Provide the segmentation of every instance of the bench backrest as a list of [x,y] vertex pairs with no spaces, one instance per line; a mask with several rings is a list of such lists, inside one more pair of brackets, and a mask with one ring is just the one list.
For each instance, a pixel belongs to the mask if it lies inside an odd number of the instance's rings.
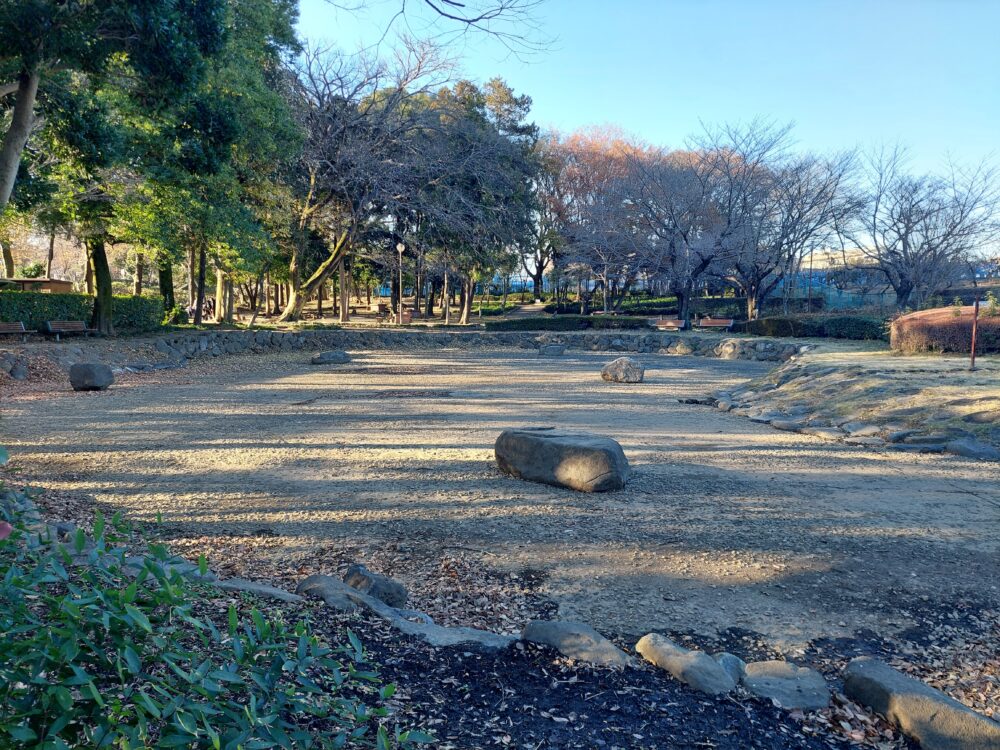
[[23,322],[0,322],[0,334],[19,333],[25,333],[26,330]]
[[658,327],[675,327],[679,328],[684,326],[684,321],[677,319],[659,319],[652,322]]
[[55,320],[46,322],[47,328],[51,331],[85,331],[89,330],[83,321],[71,321]]
[[731,319],[714,319],[706,318],[697,321],[697,326],[704,328],[711,328],[715,327],[724,328],[728,328],[732,326],[735,320]]

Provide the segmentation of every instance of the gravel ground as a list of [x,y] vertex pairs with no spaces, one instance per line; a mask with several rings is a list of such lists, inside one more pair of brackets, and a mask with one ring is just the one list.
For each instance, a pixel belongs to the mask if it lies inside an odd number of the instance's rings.
[[[163,519],[162,531],[182,550],[208,552],[215,568],[289,584],[312,572],[338,573],[349,561],[362,561],[407,583],[414,604],[441,621],[515,633],[529,617],[558,615],[588,621],[626,645],[650,629],[689,637],[691,645],[724,645],[740,655],[776,654],[814,664],[833,676],[851,653],[880,653],[986,713],[998,712],[997,644],[1000,640],[1000,468],[955,457],[886,453],[784,432],[676,399],[702,395],[765,374],[768,364],[646,355],[647,381],[637,386],[606,384],[597,375],[609,355],[572,352],[556,360],[508,350],[357,353],[349,366],[311,367],[305,352],[233,357],[193,364],[184,370],[129,377],[105,394],[82,394],[35,387],[5,399],[0,434],[24,475],[60,493],[84,493],[139,520]],[[635,476],[623,491],[593,496],[518,481],[499,475],[492,461],[492,442],[503,427],[550,424],[609,434],[622,442]],[[400,656],[398,670],[404,677],[418,668]]]

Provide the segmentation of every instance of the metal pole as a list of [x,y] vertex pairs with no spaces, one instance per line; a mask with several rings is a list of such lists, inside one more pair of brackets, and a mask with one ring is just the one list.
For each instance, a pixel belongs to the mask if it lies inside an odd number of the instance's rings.
[[977,338],[978,318],[980,301],[977,293],[973,307],[973,315],[971,339],[971,345],[970,364],[969,371],[975,371],[975,365]]
[[397,249],[399,256],[399,287],[397,305],[397,324],[402,324],[403,320],[403,253],[405,248],[402,243],[397,243]]

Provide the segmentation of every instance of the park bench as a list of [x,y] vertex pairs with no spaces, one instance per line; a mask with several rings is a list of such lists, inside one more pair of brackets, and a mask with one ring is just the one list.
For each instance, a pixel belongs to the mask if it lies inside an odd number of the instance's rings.
[[704,318],[694,322],[697,328],[707,329],[731,330],[735,319],[720,319]]
[[92,333],[97,333],[96,329],[91,329],[82,321],[69,321],[55,320],[45,322],[43,327],[46,334],[55,336],[56,340],[59,341],[62,335],[81,335],[88,336]]
[[37,333],[37,331],[26,329],[23,322],[17,321],[19,322],[0,322],[0,336],[10,335],[14,337],[18,335],[22,337],[22,341],[26,341],[28,335]]
[[666,319],[661,317],[657,319],[652,319],[650,322],[652,326],[660,330],[676,331],[684,328],[684,321],[679,319]]

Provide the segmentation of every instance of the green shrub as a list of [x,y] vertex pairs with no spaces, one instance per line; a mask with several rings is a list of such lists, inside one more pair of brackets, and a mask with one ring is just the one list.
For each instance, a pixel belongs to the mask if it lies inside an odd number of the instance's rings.
[[505,306],[503,306],[499,303],[492,303],[490,304],[484,304],[476,306],[474,314],[480,314],[483,316],[495,316],[504,314],[504,313],[515,309],[519,306],[510,302]]
[[[891,345],[893,349],[906,353],[937,352],[969,353],[971,349],[972,307],[959,308],[959,316],[955,316],[953,308],[942,308],[917,312],[899,317],[891,324]],[[1000,353],[1000,318],[981,314],[978,321],[977,340],[977,353]]]
[[46,293],[26,291],[1,291],[0,296],[0,321],[9,322],[22,321],[28,329],[41,330],[44,322],[51,320],[90,320],[93,308],[93,299],[87,295],[60,293]]
[[573,331],[592,329],[596,330],[613,329],[641,329],[648,328],[647,318],[619,316],[598,316],[559,315],[551,317],[531,317],[497,321],[490,321],[484,324],[487,330],[500,331]]
[[163,302],[161,297],[131,296],[116,296],[113,301],[112,308],[112,317],[115,330],[122,333],[135,333],[155,331],[162,327],[165,314]]
[[[28,329],[41,330],[44,322],[51,320],[78,320],[89,321],[93,311],[93,298],[85,294],[48,293],[25,291],[0,291],[0,321],[9,322],[22,321]],[[164,316],[162,298],[156,297],[115,296],[113,300],[112,319],[116,331],[123,333],[134,333],[154,331],[161,327]]]
[[843,315],[844,316],[776,316],[763,318],[746,323],[743,327],[746,332],[757,335],[776,337],[806,337],[837,338],[859,340],[887,340],[887,326],[883,319],[875,317]]
[[40,261],[25,265],[20,272],[21,277],[31,279],[35,279],[43,277],[46,269],[46,265]]
[[[71,541],[58,543],[29,535],[5,509],[0,536],[0,746],[51,748],[217,748],[387,748],[430,739],[418,733],[396,733],[394,743],[379,722],[387,713],[380,705],[394,693],[392,685],[380,686],[377,675],[365,667],[361,643],[348,631],[347,644],[331,648],[320,641],[303,622],[292,626],[252,610],[245,617],[234,606],[221,613],[197,586],[166,565],[167,551],[160,545],[139,545],[138,550],[145,560],[136,577],[126,572],[124,547],[115,545],[125,530],[117,517],[109,526],[98,515],[91,539],[80,529]],[[0,498],[17,501],[17,495],[0,486]]]

